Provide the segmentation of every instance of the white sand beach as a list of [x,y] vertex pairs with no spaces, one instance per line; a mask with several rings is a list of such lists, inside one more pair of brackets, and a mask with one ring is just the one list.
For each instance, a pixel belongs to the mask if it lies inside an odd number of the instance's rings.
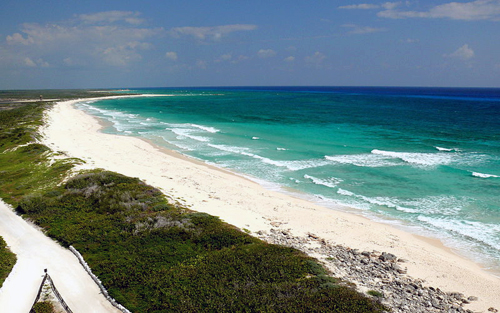
[[425,284],[435,287],[447,292],[460,292],[468,296],[476,296],[480,300],[471,302],[465,308],[486,313],[489,307],[500,308],[500,278],[482,270],[479,265],[456,254],[444,247],[436,240],[427,240],[385,224],[375,222],[363,217],[337,210],[328,209],[307,201],[284,194],[268,190],[249,180],[229,172],[206,165],[165,149],[161,149],[143,140],[137,138],[105,134],[100,132],[101,126],[97,119],[73,107],[74,101],[66,101],[58,104],[48,112],[46,125],[42,130],[44,137],[43,142],[55,151],[62,151],[69,157],[76,157],[86,161],[86,166],[106,169],[141,179],[184,203],[194,210],[218,216],[223,220],[240,228],[245,228],[254,233],[258,231],[270,232],[270,228],[288,230],[294,235],[300,236],[312,233],[330,242],[361,250],[375,250],[388,252],[407,260],[408,275],[425,280]]

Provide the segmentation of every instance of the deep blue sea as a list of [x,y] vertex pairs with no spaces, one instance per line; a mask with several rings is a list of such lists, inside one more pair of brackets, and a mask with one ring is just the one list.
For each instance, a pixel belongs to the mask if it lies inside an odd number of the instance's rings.
[[500,268],[500,89],[336,87],[220,87],[216,88],[177,88],[131,89],[125,92],[170,95],[159,97],[129,98],[80,103],[79,107],[91,114],[109,121],[112,125],[105,132],[146,138],[160,145],[250,177],[267,187],[287,192],[297,191],[304,197],[328,207],[338,203],[352,208],[360,214],[396,225],[419,234],[440,238],[444,243],[497,272]]

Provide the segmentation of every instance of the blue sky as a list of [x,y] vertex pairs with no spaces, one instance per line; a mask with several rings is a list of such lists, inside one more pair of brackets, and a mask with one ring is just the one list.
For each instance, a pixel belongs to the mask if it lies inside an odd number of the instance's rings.
[[387,1],[351,0],[327,1],[323,0],[301,1],[295,0],[255,1],[177,1],[143,0],[99,1],[3,0],[0,4],[0,89],[154,87],[189,86],[325,85],[330,86],[440,86],[463,87],[500,87],[500,0],[452,1]]

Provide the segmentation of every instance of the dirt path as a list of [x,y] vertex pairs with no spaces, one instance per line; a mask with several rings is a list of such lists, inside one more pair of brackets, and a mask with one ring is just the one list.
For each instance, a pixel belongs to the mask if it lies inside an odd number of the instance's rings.
[[17,262],[9,276],[0,290],[0,312],[23,313],[29,312],[34,300],[43,277],[43,270],[47,269],[53,280],[56,287],[65,301],[74,313],[109,312],[120,312],[104,298],[99,289],[82,267],[75,256],[68,250],[63,248],[13,212],[11,207],[0,201],[0,233],[17,257]]

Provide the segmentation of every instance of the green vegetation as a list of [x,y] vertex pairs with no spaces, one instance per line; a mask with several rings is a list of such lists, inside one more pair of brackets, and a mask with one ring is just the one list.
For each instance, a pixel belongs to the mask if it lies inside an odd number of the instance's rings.
[[374,290],[370,290],[366,293],[374,297],[381,298],[383,297],[383,294],[380,292]]
[[16,257],[14,253],[11,252],[8,248],[6,242],[2,239],[4,238],[0,237],[0,289],[3,284],[4,280],[6,279],[10,272],[16,261]]
[[295,249],[267,244],[207,214],[193,212],[169,202],[161,192],[135,178],[131,178],[110,172],[95,171],[75,176],[64,185],[47,192],[25,197],[16,210],[47,230],[47,234],[66,246],[72,245],[79,250],[114,298],[134,312],[206,311],[219,312],[378,312],[382,307],[328,276],[324,269],[308,257]]
[[57,160],[51,164],[49,160],[52,152],[45,146],[34,142],[38,137],[36,130],[42,123],[43,110],[49,106],[42,104],[28,104],[7,110],[0,110],[0,196],[5,201],[14,205],[19,201],[22,196],[35,191],[51,188],[60,182],[64,176],[72,167],[76,160],[68,159]]
[[17,211],[43,228],[47,234],[65,246],[73,245],[82,255],[115,299],[133,312],[380,312],[384,309],[382,305],[358,293],[328,275],[322,266],[298,250],[265,243],[210,215],[194,212],[180,206],[156,189],[136,179],[105,171],[92,171],[80,174],[61,185],[62,178],[66,176],[76,160],[62,160],[50,162],[52,152],[45,146],[31,142],[36,136],[35,128],[40,125],[43,108],[40,103],[0,111],[0,196],[15,206]]
[[43,302],[38,302],[33,306],[32,310],[36,313],[55,313],[54,307],[52,303],[48,301],[41,301]]

